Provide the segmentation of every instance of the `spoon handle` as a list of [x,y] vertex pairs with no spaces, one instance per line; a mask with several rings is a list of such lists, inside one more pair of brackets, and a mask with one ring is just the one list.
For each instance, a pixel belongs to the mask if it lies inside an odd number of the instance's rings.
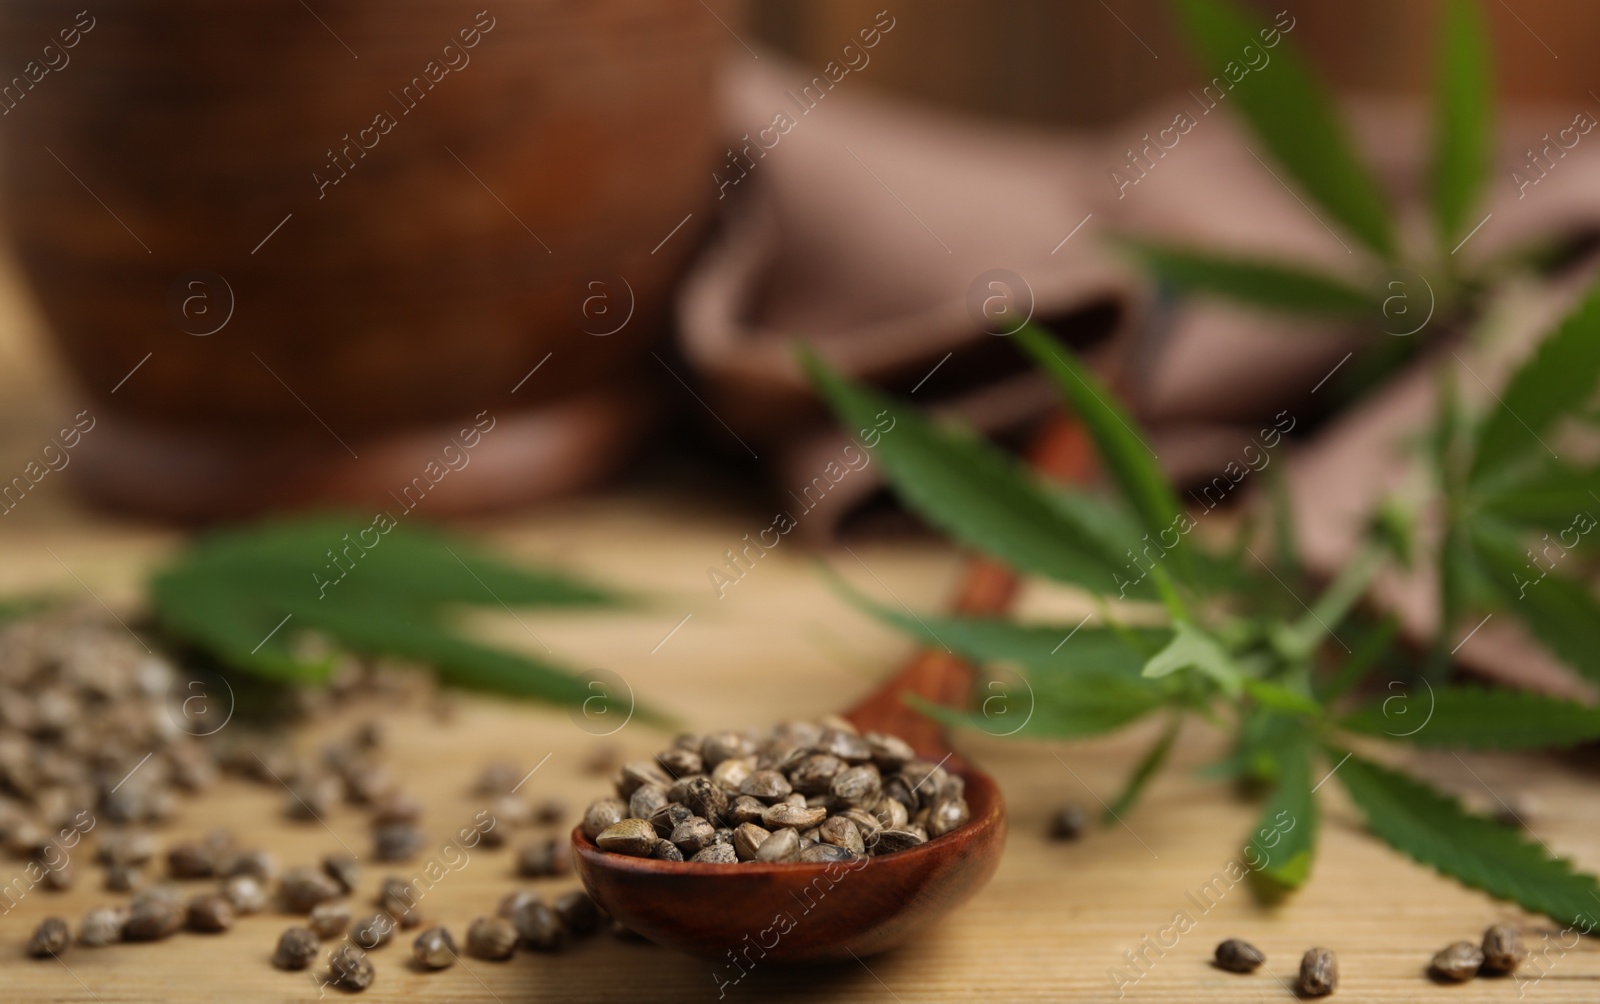
[[[916,652],[901,670],[844,715],[863,731],[882,731],[903,737],[922,757],[938,759],[952,753],[944,727],[906,704],[904,698],[912,693],[930,702],[952,707],[965,707],[973,681],[974,667],[944,650],[932,648]],[[1093,446],[1080,425],[1064,415],[1049,419],[1029,447],[1029,463],[1054,481],[1085,482],[1095,474]],[[1005,612],[1014,598],[1019,580],[1006,566],[987,558],[975,557],[970,561],[952,605],[952,612],[965,615],[995,615]],[[951,762],[959,764],[961,758],[951,755]]]

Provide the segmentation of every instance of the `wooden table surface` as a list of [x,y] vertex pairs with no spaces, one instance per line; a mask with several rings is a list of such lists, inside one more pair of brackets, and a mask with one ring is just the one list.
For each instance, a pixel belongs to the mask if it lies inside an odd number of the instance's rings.
[[[1092,808],[1113,792],[1148,733],[1136,731],[1101,741],[1046,746],[967,736],[962,749],[999,778],[1010,806],[1011,839],[995,881],[968,906],[913,945],[857,964],[792,972],[756,965],[723,999],[753,1001],[1042,1001],[1118,999],[1113,968],[1135,976],[1123,953],[1137,951],[1150,961],[1119,993],[1129,1000],[1287,1001],[1300,952],[1317,943],[1337,950],[1343,975],[1336,1001],[1591,1001],[1600,987],[1600,961],[1590,940],[1563,950],[1552,927],[1411,864],[1364,834],[1334,783],[1323,787],[1325,819],[1313,881],[1289,902],[1267,910],[1236,886],[1206,909],[1192,897],[1235,857],[1254,810],[1191,769],[1220,750],[1221,736],[1197,724],[1182,735],[1177,767],[1160,776],[1125,825],[1094,829],[1077,843],[1052,843],[1043,836],[1049,812],[1069,801]],[[551,561],[658,598],[648,611],[568,617],[523,615],[526,625],[569,663],[619,672],[641,697],[676,712],[692,728],[738,727],[843,708],[867,691],[908,653],[906,642],[843,605],[820,581],[798,541],[784,544],[719,601],[704,572],[741,534],[769,518],[756,509],[728,505],[690,484],[652,484],[471,526],[515,555]],[[0,919],[0,1001],[308,1001],[320,994],[308,975],[279,972],[267,960],[286,917],[247,917],[225,936],[181,934],[164,943],[70,950],[57,962],[25,959],[20,948],[36,922],[52,913],[73,919],[114,897],[99,890],[99,871],[84,862],[78,887],[63,895],[36,890]],[[598,742],[559,712],[468,698],[449,725],[412,713],[390,721],[390,763],[429,807],[424,826],[437,846],[483,806],[467,789],[478,770],[492,757],[540,767],[524,790],[584,804],[602,784],[579,768]],[[410,970],[408,939],[377,951],[371,1001],[707,1001],[732,969],[601,935],[558,955],[519,954],[506,964],[472,960],[435,975]],[[0,522],[0,595],[45,588],[98,599],[119,610],[136,604],[141,573],[179,540],[171,531],[87,513],[55,475]],[[1533,799],[1532,829],[1551,849],[1600,869],[1600,788],[1579,760],[1444,755],[1418,763],[1435,781],[1481,807],[1513,792]],[[0,471],[19,470],[59,419],[80,407],[38,346],[38,324],[0,269]],[[281,816],[281,792],[227,780],[205,798],[183,804],[170,836],[197,836],[222,823],[292,866],[348,845],[367,856],[364,818],[341,806],[320,825],[289,822]],[[930,543],[899,543],[828,556],[849,579],[880,596],[888,588],[913,608],[937,608],[960,572],[960,556]],[[1437,987],[1422,975],[1434,949],[1506,920],[1526,923],[1545,976]],[[564,892],[576,879],[517,882],[508,849],[479,851],[426,895],[423,912],[457,933],[514,887]],[[1242,978],[1207,963],[1216,941],[1243,936],[1268,953],[1267,971]],[[633,722],[613,738],[630,754],[647,754],[667,738]],[[516,621],[486,616],[481,630],[507,645],[538,648]],[[1029,614],[1070,616],[1068,601],[1033,588],[1022,603]],[[362,875],[362,901],[389,870],[372,865]],[[1181,910],[1191,928],[1173,943],[1174,916]],[[0,861],[0,879],[10,880],[17,863]]]

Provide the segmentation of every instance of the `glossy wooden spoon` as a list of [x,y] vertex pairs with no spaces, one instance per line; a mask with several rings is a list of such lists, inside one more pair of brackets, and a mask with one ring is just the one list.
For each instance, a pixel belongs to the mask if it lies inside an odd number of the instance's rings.
[[[913,658],[894,678],[844,715],[862,730],[879,730],[904,737],[923,757],[963,777],[971,818],[965,826],[909,850],[844,864],[786,863],[699,864],[639,858],[603,852],[576,827],[572,837],[577,872],[594,899],[629,929],[663,946],[725,961],[730,982],[755,964],[817,962],[866,957],[901,943],[966,901],[993,877],[1003,848],[1007,829],[1002,796],[995,781],[954,754],[940,725],[905,706],[907,693],[953,707],[965,704],[972,679],[972,668],[947,653],[927,650]],[[1060,421],[1042,435],[1031,459],[1039,469],[1060,479],[1086,478],[1093,462],[1088,442],[1077,427]],[[978,558],[969,569],[954,608],[961,613],[997,613],[1009,604],[1017,582],[1002,566]]]

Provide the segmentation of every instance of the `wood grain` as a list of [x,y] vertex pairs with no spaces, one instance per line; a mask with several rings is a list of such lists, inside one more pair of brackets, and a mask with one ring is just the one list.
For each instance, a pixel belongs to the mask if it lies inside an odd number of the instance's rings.
[[[1191,770],[1221,749],[1221,735],[1197,725],[1182,734],[1175,768],[1160,776],[1124,827],[1096,828],[1077,844],[1051,843],[1043,837],[1050,812],[1067,801],[1093,808],[1112,793],[1150,733],[1142,729],[1098,742],[1051,745],[962,736],[962,750],[1001,781],[1012,832],[996,878],[968,906],[916,943],[871,960],[797,973],[758,966],[725,994],[727,1000],[905,1002],[1114,1000],[1119,995],[1107,972],[1138,950],[1152,961],[1123,999],[1157,1001],[1291,1001],[1272,974],[1289,981],[1302,950],[1317,943],[1337,950],[1344,979],[1336,1001],[1510,1001],[1519,993],[1514,979],[1439,988],[1421,970],[1436,948],[1521,912],[1431,874],[1365,836],[1332,781],[1315,876],[1306,891],[1270,910],[1233,887],[1202,912],[1190,898],[1235,856],[1255,809]],[[741,725],[838,709],[869,692],[910,650],[905,641],[849,609],[825,587],[802,549],[775,549],[719,601],[704,572],[762,513],[726,504],[700,483],[664,481],[474,527],[510,554],[560,563],[658,598],[655,607],[625,615],[523,616],[527,627],[571,664],[610,668],[626,677],[640,697],[676,711],[690,728]],[[39,918],[56,913],[72,918],[113,897],[98,891],[86,863],[81,888],[66,894],[33,893],[0,921],[0,999],[9,1002],[297,1002],[318,998],[310,978],[273,970],[266,961],[286,917],[251,917],[226,936],[181,935],[163,944],[70,951],[58,962],[22,959],[20,945]],[[430,807],[425,825],[436,848],[482,807],[466,788],[486,759],[507,757],[530,767],[552,754],[524,790],[586,802],[604,783],[578,770],[597,742],[561,713],[472,699],[448,726],[416,713],[393,719],[394,766]],[[718,999],[709,963],[601,936],[554,957],[520,954],[505,964],[472,961],[436,975],[411,972],[403,943],[379,950],[370,1001],[704,1001]],[[0,524],[0,595],[39,587],[86,598],[85,587],[119,609],[134,599],[140,574],[177,540],[169,531],[85,513],[59,480],[46,480]],[[1534,798],[1533,829],[1551,848],[1600,870],[1600,786],[1580,760],[1447,755],[1416,758],[1417,769],[1484,808],[1514,792]],[[34,324],[0,271],[0,468],[18,470],[59,420],[80,407],[36,349]],[[285,864],[307,863],[345,843],[367,855],[362,817],[341,807],[322,826],[284,821],[278,792],[230,781],[205,801],[185,805],[170,835],[197,836],[220,823],[277,851]],[[865,567],[845,555],[828,556],[857,587],[921,610],[941,606],[964,566],[960,556],[931,543],[855,547]],[[479,851],[426,896],[424,912],[460,932],[512,887],[511,850]],[[1525,999],[1553,1003],[1594,999],[1600,968],[1594,942],[1550,948],[1544,976]],[[1247,937],[1267,952],[1270,971],[1239,978],[1206,963],[1216,941]],[[488,637],[542,652],[519,623],[500,615],[478,624]],[[614,737],[631,753],[646,753],[665,738],[634,723]],[[1065,619],[1061,598],[1029,586],[1021,608]],[[1146,949],[1183,909],[1196,926],[1170,948]],[[374,866],[362,878],[365,900],[387,870]],[[567,879],[530,884],[550,894],[577,885]]]

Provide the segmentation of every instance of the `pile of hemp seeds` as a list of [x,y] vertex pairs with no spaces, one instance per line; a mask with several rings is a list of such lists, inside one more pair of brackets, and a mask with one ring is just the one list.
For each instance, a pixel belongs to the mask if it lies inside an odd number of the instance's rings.
[[[320,984],[363,990],[377,977],[370,954],[411,931],[413,968],[431,972],[452,966],[460,953],[503,961],[517,949],[554,951],[609,924],[605,913],[580,889],[546,901],[533,890],[515,890],[465,927],[460,951],[450,929],[427,918],[420,890],[401,873],[382,878],[369,904],[356,894],[362,867],[351,853],[330,854],[318,862],[282,869],[272,850],[242,845],[221,828],[198,840],[162,840],[157,835],[186,799],[198,798],[225,773],[253,781],[281,800],[286,818],[317,821],[338,802],[364,808],[371,823],[371,847],[365,860],[395,866],[414,860],[427,845],[420,801],[404,790],[383,761],[384,735],[376,719],[362,722],[312,756],[297,755],[281,740],[230,721],[231,701],[218,699],[218,680],[196,678],[97,608],[59,607],[0,622],[0,850],[12,865],[0,888],[0,910],[86,882],[80,862],[93,860],[108,901],[87,911],[74,926],[61,916],[45,917],[21,948],[29,956],[51,960],[69,951],[167,939],[182,931],[214,936],[230,930],[238,918],[274,909],[303,918],[261,953],[282,970],[313,970]],[[571,875],[568,810],[558,799],[531,803],[514,791],[529,773],[510,763],[489,764],[470,790],[487,807],[462,826],[478,846],[494,849],[520,838],[511,860],[517,877],[531,879]],[[360,707],[425,709],[446,720],[454,708],[423,669],[383,662],[348,659],[326,691],[284,691],[277,732]],[[615,755],[606,750],[597,772],[615,769]],[[616,936],[638,940],[612,922]]]
[[604,851],[630,856],[710,864],[789,862],[829,863],[901,852],[955,830],[970,820],[963,778],[919,757],[902,738],[877,732],[861,733],[846,719],[829,716],[821,721],[785,721],[764,734],[731,731],[681,735],[652,761],[628,762],[614,778],[615,795],[590,804],[581,823],[584,834]]

